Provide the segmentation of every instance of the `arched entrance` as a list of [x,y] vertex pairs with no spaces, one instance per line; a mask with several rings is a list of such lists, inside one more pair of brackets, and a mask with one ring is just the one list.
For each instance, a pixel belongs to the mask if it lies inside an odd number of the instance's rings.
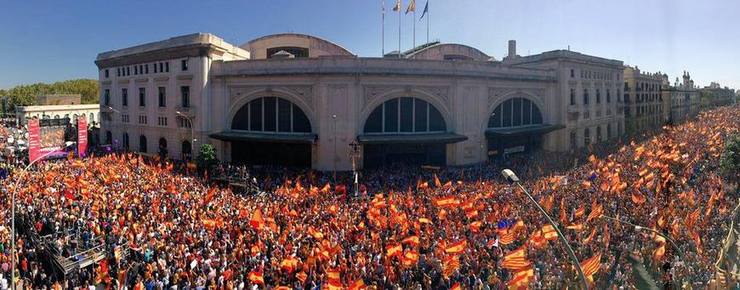
[[129,137],[128,133],[124,132],[122,138],[122,148],[127,151],[129,150]]
[[141,135],[139,141],[139,152],[146,153],[147,151],[147,139],[145,135]]
[[357,137],[364,147],[364,168],[371,168],[394,164],[421,165],[430,165],[441,166],[446,164],[446,145],[464,140],[464,136],[448,133],[446,123],[440,111],[428,102],[419,98],[409,97],[400,97],[388,100],[379,105],[371,112],[366,121],[363,130],[363,134]]
[[230,130],[211,135],[214,138],[230,142],[231,148],[231,162],[239,164],[262,165],[273,165],[299,167],[311,167],[311,145],[316,141],[316,134],[312,134],[312,127],[308,118],[304,112],[299,106],[284,98],[270,96],[255,99],[242,106],[233,117]]
[[181,144],[181,150],[182,156],[180,157],[184,160],[190,160],[192,157],[192,147],[191,143],[187,140],[183,140]]
[[533,102],[527,98],[515,97],[507,100],[497,106],[489,117],[487,129],[484,131],[488,141],[488,154],[490,158],[504,157],[511,154],[524,153],[540,149],[542,145],[542,138],[544,134],[563,127],[559,126],[544,124],[542,114],[540,108]]
[[162,137],[162,138],[159,139],[158,144],[158,153],[160,156],[160,158],[164,158],[168,156],[167,141],[166,139]]

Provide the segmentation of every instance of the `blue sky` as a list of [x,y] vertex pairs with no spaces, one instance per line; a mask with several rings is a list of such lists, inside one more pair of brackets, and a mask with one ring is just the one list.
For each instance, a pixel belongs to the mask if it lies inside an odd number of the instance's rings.
[[[312,34],[332,40],[361,56],[379,56],[381,52],[380,0],[294,0],[246,1],[187,0],[173,1],[5,1],[1,3],[0,28],[0,89],[24,83],[47,82],[77,78],[97,78],[97,70],[93,62],[97,53],[195,32],[211,32],[236,45],[263,35],[284,32],[292,32]],[[666,71],[672,80],[687,69],[699,85],[708,85],[711,80],[740,89],[740,1],[652,0],[596,1],[586,0],[430,0],[431,40],[463,43],[476,47],[499,59],[506,53],[506,40],[517,39],[519,55],[533,54],[548,50],[568,48],[587,54],[616,59],[651,72]],[[386,53],[398,47],[398,15],[390,11],[394,0],[386,0]],[[412,47],[411,15],[402,17],[402,50]],[[417,45],[426,39],[426,21],[417,22]],[[418,0],[417,7],[419,16],[426,0]],[[403,0],[404,6],[411,0]]]

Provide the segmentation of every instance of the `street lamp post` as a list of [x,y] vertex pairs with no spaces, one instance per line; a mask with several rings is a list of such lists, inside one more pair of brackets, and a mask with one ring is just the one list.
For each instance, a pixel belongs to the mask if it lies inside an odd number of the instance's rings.
[[554,221],[542,207],[538,203],[531,195],[521,184],[519,179],[513,171],[509,169],[503,169],[502,174],[508,182],[512,184],[516,184],[520,189],[522,189],[527,196],[530,200],[537,208],[547,219],[550,224],[556,231],[560,239],[564,244],[573,263],[579,275],[584,290],[588,290],[588,285],[584,274],[579,261],[574,252],[572,248]]
[[358,186],[358,174],[356,168],[356,159],[360,157],[360,144],[355,140],[354,140],[349,144],[350,148],[350,153],[349,155],[352,161],[352,166],[354,182],[354,193],[355,197],[358,196],[359,187]]
[[[52,154],[57,153],[56,150],[45,153],[34,160],[31,160],[27,166],[23,168],[19,175],[13,184],[12,193],[11,208],[11,273],[10,277],[11,281],[11,289],[16,289],[15,276],[15,266],[16,262],[15,247],[15,239],[16,233],[15,220],[16,194],[19,183],[23,178],[28,169],[34,164],[38,161],[42,160],[46,157]],[[75,142],[70,142],[65,145],[64,149],[65,149],[77,143]]]
[[179,111],[175,111],[176,114],[188,120],[190,126],[191,148],[190,147],[191,151],[190,154],[192,157],[193,153],[193,150],[196,140],[194,137],[194,132],[193,123],[191,118],[184,114]]

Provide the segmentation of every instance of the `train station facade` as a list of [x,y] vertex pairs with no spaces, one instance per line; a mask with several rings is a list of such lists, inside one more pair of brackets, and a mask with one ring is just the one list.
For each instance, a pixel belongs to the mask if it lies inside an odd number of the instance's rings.
[[378,57],[360,57],[339,45],[314,36],[298,34],[279,34],[262,37],[236,47],[213,35],[200,33],[176,37],[165,40],[99,54],[96,63],[100,70],[101,102],[101,139],[124,149],[149,153],[165,152],[171,159],[189,158],[202,143],[215,145],[219,159],[238,163],[308,167],[320,170],[351,170],[350,143],[360,143],[359,167],[378,167],[397,162],[441,166],[470,165],[507,154],[525,154],[538,150],[565,152],[623,135],[622,62],[563,50],[552,51],[532,56],[518,56],[515,42],[510,41],[507,56],[498,59],[472,47],[459,44],[429,43],[405,52]]

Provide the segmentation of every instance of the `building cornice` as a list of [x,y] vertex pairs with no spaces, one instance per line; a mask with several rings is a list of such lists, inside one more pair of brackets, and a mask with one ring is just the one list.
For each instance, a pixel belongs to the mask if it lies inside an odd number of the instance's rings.
[[217,78],[252,76],[318,75],[372,75],[395,76],[448,77],[463,77],[511,80],[557,82],[555,71],[542,69],[516,68],[488,62],[462,61],[394,59],[380,58],[349,58],[345,57],[337,58],[326,57],[328,58],[312,58],[281,60],[270,59],[262,60],[222,61],[214,61],[210,75]]
[[249,58],[249,53],[242,49],[226,42],[222,39],[211,34],[205,33],[195,33],[171,38],[164,40],[140,45],[122,49],[100,53],[97,57],[95,62],[99,69],[117,66],[136,64],[155,61],[188,57],[199,57],[203,56],[231,54],[239,58]]

